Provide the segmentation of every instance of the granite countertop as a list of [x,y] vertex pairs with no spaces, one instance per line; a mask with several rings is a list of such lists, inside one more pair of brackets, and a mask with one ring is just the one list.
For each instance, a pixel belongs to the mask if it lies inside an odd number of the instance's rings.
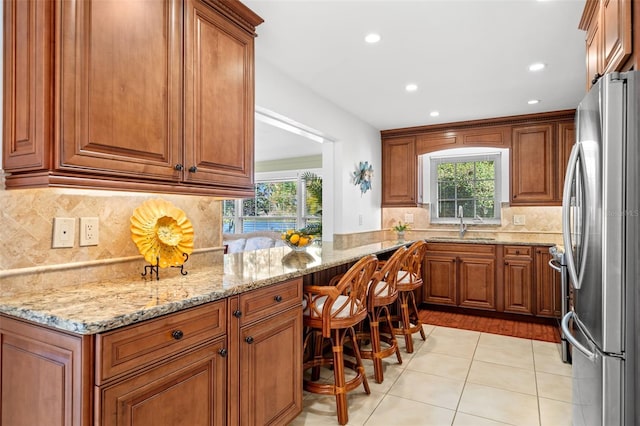
[[105,281],[93,284],[63,286],[53,290],[0,297],[0,313],[78,334],[95,334],[181,310],[332,267],[355,261],[368,254],[380,254],[392,250],[404,244],[393,241],[386,241],[343,250],[336,250],[331,243],[324,243],[322,247],[312,246],[304,252],[293,252],[289,247],[282,247],[225,255],[224,261],[202,270],[189,271],[187,275],[182,276],[179,271],[162,270],[161,279],[138,277],[129,281]]
[[[92,284],[62,286],[53,290],[0,297],[0,314],[27,320],[77,334],[95,334],[181,310],[340,265],[356,261],[366,254],[379,254],[393,250],[410,242],[385,241],[342,250],[334,249],[332,243],[324,243],[321,247],[313,246],[302,252],[295,252],[287,247],[282,247],[225,255],[224,260],[205,269],[190,271],[184,276],[177,271],[163,271],[161,278],[137,277],[131,280],[108,281]],[[474,244],[514,244],[551,246],[553,243],[509,241],[486,238],[426,237],[427,242],[442,242]]]

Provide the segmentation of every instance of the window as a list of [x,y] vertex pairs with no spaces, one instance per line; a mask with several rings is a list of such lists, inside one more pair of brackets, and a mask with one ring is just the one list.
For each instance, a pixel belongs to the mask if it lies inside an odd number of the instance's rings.
[[473,218],[478,221],[493,223],[500,221],[501,153],[496,154],[447,157],[431,157],[430,162],[431,221],[445,223],[457,220],[461,208],[464,217]]
[[321,224],[322,204],[322,178],[314,173],[310,172],[298,173],[293,177],[285,177],[266,179],[260,181],[255,184],[255,197],[239,200],[224,200],[223,205],[223,233],[242,233],[256,231],[281,231],[302,228],[311,224]]

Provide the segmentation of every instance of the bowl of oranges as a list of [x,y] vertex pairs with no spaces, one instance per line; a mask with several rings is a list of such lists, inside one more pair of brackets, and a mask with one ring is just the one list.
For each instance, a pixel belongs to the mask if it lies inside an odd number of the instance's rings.
[[313,236],[299,230],[294,230],[290,229],[283,233],[281,237],[285,244],[293,250],[296,251],[304,251],[308,246],[312,244],[313,240]]

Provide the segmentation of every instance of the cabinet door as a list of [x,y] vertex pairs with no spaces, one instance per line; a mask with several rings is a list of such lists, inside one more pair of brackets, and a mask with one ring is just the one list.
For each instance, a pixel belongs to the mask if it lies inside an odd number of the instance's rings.
[[149,426],[164,425],[209,426],[226,424],[226,365],[225,340],[221,338],[195,351],[188,353],[173,361],[158,364],[152,369],[111,385],[100,387],[97,411],[100,415],[104,426]]
[[180,172],[173,169],[175,165],[181,163],[182,95],[182,2],[178,0],[151,1],[145,0],[97,0],[91,1],[71,0],[58,3],[60,9],[59,72],[60,113],[59,122],[59,149],[56,153],[57,167],[66,171],[77,171],[133,178],[176,180],[180,178]]
[[588,28],[587,27],[586,44],[586,60],[587,82],[587,89],[588,91],[603,72],[602,53],[602,40],[600,32],[600,24],[599,13],[596,11]]
[[47,168],[50,155],[52,113],[52,69],[51,40],[53,3],[48,1],[4,1],[4,124],[4,167],[7,172],[16,171],[37,170]]
[[417,200],[417,161],[414,137],[409,138],[387,139],[382,141],[382,206],[416,206]]
[[431,254],[427,253],[425,260],[424,269],[423,302],[448,305],[457,305],[456,286],[457,274],[456,255]]
[[553,160],[554,156],[552,139],[553,135],[553,124],[548,125],[514,126],[512,139],[513,145],[511,157],[511,204],[516,205],[550,205],[554,204],[555,185]]
[[91,352],[91,336],[79,337],[57,332],[0,316],[0,358],[1,363],[0,388],[1,401],[0,412],[0,425],[33,425],[72,426],[89,425],[91,417],[91,390],[90,379],[91,365],[87,359]]
[[535,268],[534,273],[535,277],[536,295],[536,315],[540,316],[553,317],[559,318],[561,314],[561,294],[559,274],[548,265],[551,256],[546,249],[536,249],[534,262]]
[[616,71],[620,71],[621,67],[632,52],[632,43],[631,6],[632,0],[603,0],[600,2],[601,8],[602,43],[603,67],[603,73]]
[[479,308],[484,309],[495,310],[495,259],[490,258],[459,257],[460,275],[459,281],[460,295],[460,299],[459,306],[464,307]]
[[253,35],[241,29],[199,0],[190,0],[186,2],[185,49],[185,180],[189,182],[211,183],[244,189],[249,195],[253,195],[254,99],[254,40]]
[[532,267],[530,259],[519,259],[517,260],[506,260],[504,268],[504,285],[505,311],[509,312],[529,314],[533,314],[532,305]]
[[242,328],[240,336],[240,425],[287,424],[302,411],[302,312],[300,306],[281,313],[264,320]]
[[571,150],[576,141],[575,130],[575,125],[573,121],[569,122],[562,122],[558,124],[557,162],[557,175],[556,198],[561,205],[562,200],[566,171]]

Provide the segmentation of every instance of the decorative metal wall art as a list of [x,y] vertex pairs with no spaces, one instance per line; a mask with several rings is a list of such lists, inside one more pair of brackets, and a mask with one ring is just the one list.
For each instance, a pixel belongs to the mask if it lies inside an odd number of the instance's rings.
[[373,176],[374,171],[372,166],[367,162],[369,161],[359,162],[359,166],[356,167],[356,170],[353,174],[354,184],[360,187],[361,194],[365,193],[371,189],[371,183]]

